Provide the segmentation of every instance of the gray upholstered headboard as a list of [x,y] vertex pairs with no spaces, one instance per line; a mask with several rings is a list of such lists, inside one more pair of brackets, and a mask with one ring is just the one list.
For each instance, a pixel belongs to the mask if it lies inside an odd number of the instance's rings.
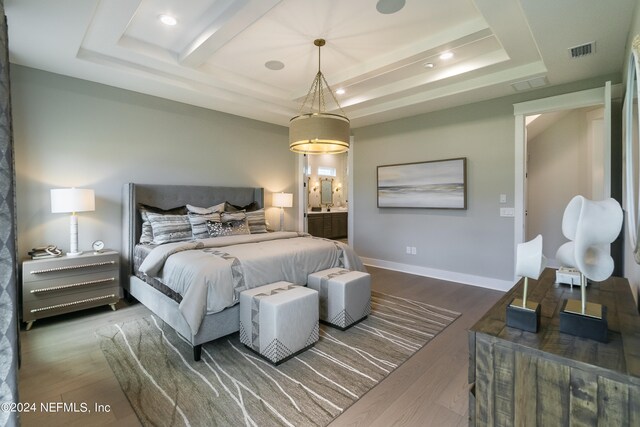
[[228,187],[177,185],[156,185],[128,183],[123,187],[123,247],[122,251],[123,271],[123,285],[128,289],[128,276],[132,274],[133,258],[133,250],[140,237],[141,231],[141,218],[136,207],[140,203],[166,209],[190,204],[196,206],[207,207],[227,201],[235,205],[245,206],[255,201],[260,207],[264,207],[264,189],[251,187]]

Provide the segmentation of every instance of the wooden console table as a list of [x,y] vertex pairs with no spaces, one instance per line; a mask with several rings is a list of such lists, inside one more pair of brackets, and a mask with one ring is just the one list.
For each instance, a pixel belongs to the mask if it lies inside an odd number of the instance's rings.
[[603,343],[559,333],[559,310],[564,299],[580,299],[580,288],[555,284],[555,269],[546,269],[538,281],[530,280],[528,300],[541,303],[541,330],[536,334],[507,327],[505,321],[506,306],[513,298],[522,296],[523,280],[519,282],[469,330],[469,370],[470,396],[469,407],[470,425],[475,426],[640,426],[640,319],[627,279],[613,277],[603,282],[590,284],[587,289],[587,300],[608,306],[609,343]]

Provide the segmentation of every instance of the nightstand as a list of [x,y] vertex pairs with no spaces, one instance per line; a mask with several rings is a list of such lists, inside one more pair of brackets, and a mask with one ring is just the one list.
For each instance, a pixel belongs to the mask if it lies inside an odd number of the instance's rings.
[[119,253],[114,251],[105,251],[100,253],[88,252],[72,257],[64,256],[60,257],[25,261],[22,268],[23,275],[22,304],[23,321],[27,323],[26,329],[29,330],[35,320],[56,315],[108,304],[115,311],[115,305],[122,296],[122,292],[119,279]]

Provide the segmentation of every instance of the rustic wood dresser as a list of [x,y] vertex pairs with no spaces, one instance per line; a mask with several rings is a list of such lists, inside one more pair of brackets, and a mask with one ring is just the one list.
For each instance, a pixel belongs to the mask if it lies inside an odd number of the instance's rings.
[[475,426],[640,426],[640,317],[627,280],[615,276],[603,282],[591,283],[587,289],[587,300],[608,306],[609,341],[604,343],[559,333],[559,310],[564,299],[580,299],[580,288],[555,284],[555,269],[546,269],[538,281],[530,280],[528,300],[541,303],[541,330],[536,334],[505,326],[506,307],[514,297],[522,297],[523,279],[519,282],[469,330],[469,372],[470,394],[469,409],[470,425]]

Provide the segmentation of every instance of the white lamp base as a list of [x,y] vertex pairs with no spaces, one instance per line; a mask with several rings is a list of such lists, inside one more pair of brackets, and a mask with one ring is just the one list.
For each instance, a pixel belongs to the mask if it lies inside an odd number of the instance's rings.
[[78,219],[77,214],[73,213],[70,217],[70,251],[66,255],[70,257],[78,256],[82,254],[82,251],[78,251]]
[[280,230],[278,231],[284,231],[284,210],[282,206],[280,209]]

